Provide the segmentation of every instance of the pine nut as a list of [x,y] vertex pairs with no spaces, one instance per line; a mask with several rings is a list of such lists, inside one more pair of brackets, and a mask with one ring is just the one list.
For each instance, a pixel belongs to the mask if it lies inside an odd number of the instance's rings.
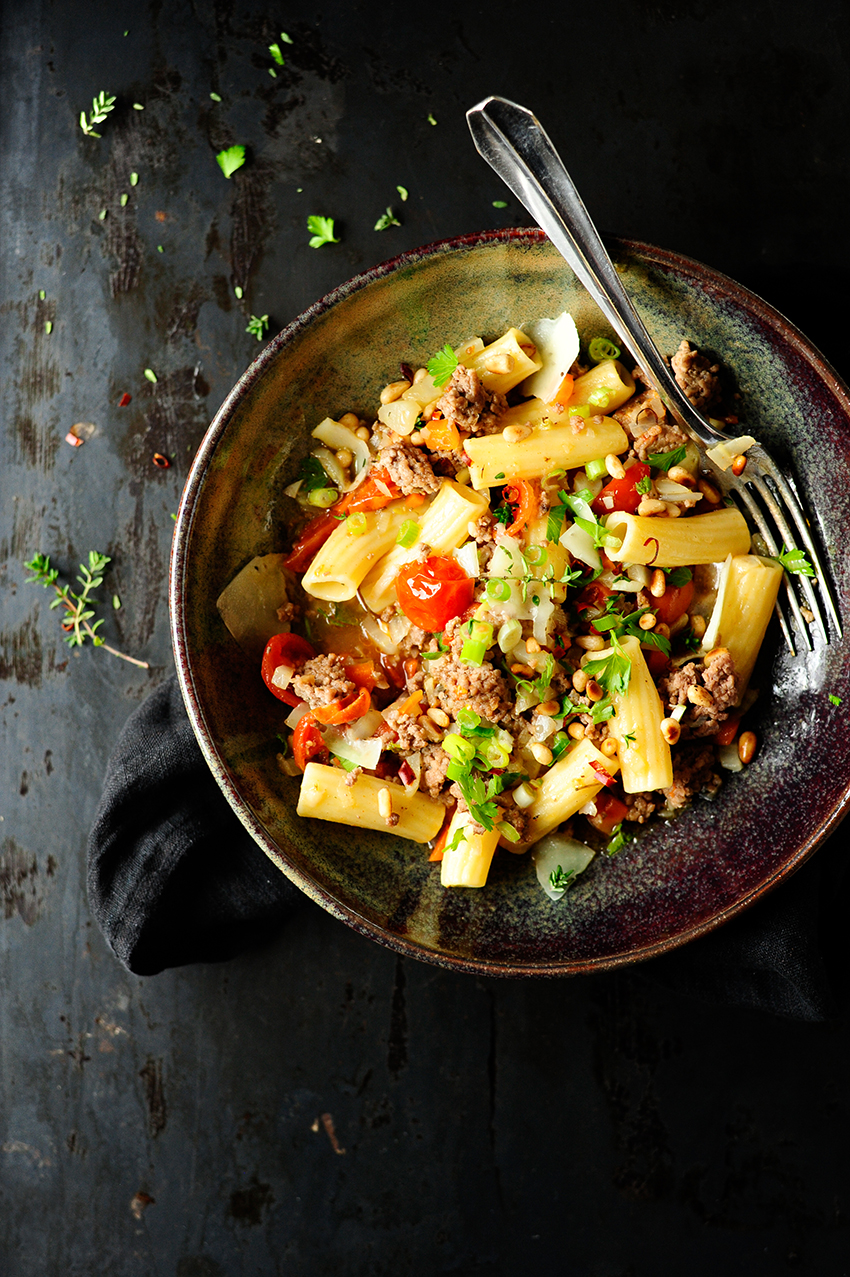
[[653,598],[661,598],[665,595],[667,586],[667,580],[664,572],[660,569],[654,569],[650,582],[649,591]]
[[688,470],[682,466],[678,465],[673,465],[668,471],[668,477],[673,481],[693,489],[696,485],[696,481],[694,475]]
[[680,517],[682,512],[681,508],[678,504],[670,502],[666,503],[666,513],[671,518],[676,518]]
[[428,376],[427,369],[423,367],[419,367],[414,373],[413,382],[414,385],[419,384],[424,378]]
[[730,656],[729,649],[725,647],[721,646],[713,649],[706,654],[704,661],[706,666],[710,664],[721,657],[726,657]]
[[596,702],[600,701],[604,695],[604,690],[595,679],[590,679],[585,689],[585,694],[591,701]]
[[529,667],[519,663],[510,666],[511,672],[520,678],[533,678],[535,674],[535,671]]
[[606,468],[609,475],[612,479],[621,479],[625,477],[625,469],[622,462],[616,454],[611,453],[605,456],[605,460]]
[[699,685],[695,685],[688,688],[687,695],[687,699],[693,704],[700,707],[708,708],[714,705],[714,698],[706,688]]
[[741,475],[745,469],[747,464],[747,457],[743,454],[739,454],[732,460],[731,467],[733,473],[736,477]]
[[670,628],[666,623],[660,622],[656,626],[654,632],[661,637],[670,639]]
[[412,434],[407,440],[412,446],[428,446],[430,443],[430,432],[428,427],[423,427]]
[[666,718],[661,721],[660,727],[662,735],[664,739],[668,744],[673,745],[677,743],[680,737],[681,731],[679,723],[674,718]]
[[345,468],[349,467],[353,461],[353,453],[347,448],[340,448],[336,453],[337,459],[341,465]]
[[743,765],[749,764],[754,756],[757,744],[757,738],[754,732],[750,731],[746,731],[741,734],[738,741],[738,756]]
[[570,723],[567,729],[567,733],[571,739],[580,740],[585,737],[585,726],[580,722],[575,721]]
[[543,765],[548,765],[552,763],[553,759],[553,754],[551,749],[541,742],[533,742],[530,747],[530,752],[537,762]]
[[532,636],[526,640],[526,651],[530,654],[540,653],[542,649],[538,641]]
[[535,708],[537,712],[544,715],[553,716],[560,712],[560,703],[556,700],[547,700],[542,702]]
[[588,675],[582,669],[578,669],[574,673],[571,680],[574,690],[580,694],[584,693],[588,680]]
[[600,749],[605,757],[614,758],[618,753],[619,746],[617,740],[613,737],[608,736],[601,744]]
[[606,645],[605,639],[600,635],[585,635],[576,637],[574,641],[576,645],[582,648],[586,651],[599,651],[604,649]]
[[436,724],[441,727],[447,727],[450,722],[449,716],[443,710],[438,707],[430,707],[426,712],[428,717]]
[[699,489],[705,499],[711,504],[719,504],[721,499],[720,494],[714,486],[705,479],[700,479],[698,482]]
[[505,443],[512,444],[517,443],[528,437],[532,432],[532,427],[527,424],[519,424],[506,427],[502,432],[502,436]]
[[706,620],[701,614],[694,614],[690,616],[690,623],[692,632],[695,638],[701,639],[705,633],[706,629]]
[[381,817],[386,820],[390,818],[393,814],[392,803],[392,799],[389,788],[385,787],[379,790],[377,798],[378,810]]
[[671,624],[670,629],[671,636],[674,636],[686,628],[688,624],[688,615],[683,613]]
[[339,424],[344,426],[349,429],[356,430],[361,424],[360,419],[353,413],[349,411],[341,415],[338,420]]
[[484,362],[484,367],[486,371],[498,375],[510,373],[513,370],[515,361],[513,356],[506,352],[492,355]]
[[410,388],[410,381],[403,379],[388,384],[380,393],[380,401],[383,406],[398,400],[405,391]]
[[650,517],[664,515],[668,514],[666,502],[653,498],[643,498],[640,503],[637,512],[641,517]]
[[645,631],[649,631],[655,627],[657,620],[656,616],[650,612],[641,616],[638,623],[640,628]]
[[357,437],[364,442],[369,442],[371,438],[371,432],[368,427],[360,426],[355,431]]

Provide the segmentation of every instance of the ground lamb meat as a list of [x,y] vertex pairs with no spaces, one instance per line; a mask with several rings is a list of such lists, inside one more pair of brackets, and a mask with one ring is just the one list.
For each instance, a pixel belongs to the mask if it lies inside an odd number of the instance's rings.
[[498,417],[507,409],[507,401],[502,394],[487,391],[475,371],[458,364],[446,389],[436,405],[440,412],[460,430],[468,434],[490,434],[499,430]]
[[687,341],[683,339],[677,352],[672,356],[671,364],[677,383],[694,406],[699,409],[710,408],[718,403],[721,393],[721,384],[718,376],[719,364],[713,364]]
[[356,686],[347,676],[345,670],[345,657],[339,654],[333,653],[327,655],[319,655],[306,661],[300,672],[293,677],[290,685],[293,692],[308,704],[311,709],[327,705],[334,700],[341,699],[356,691]]
[[393,443],[381,450],[377,459],[377,464],[386,469],[390,477],[405,496],[415,493],[431,494],[439,491],[441,484],[428,460],[419,448],[403,443]]
[[702,792],[713,794],[720,787],[721,779],[716,770],[714,748],[711,744],[694,742],[683,743],[673,754],[673,764],[674,778],[672,786],[666,790],[660,791],[665,795],[667,808],[678,809],[687,805],[692,797]]
[[651,387],[636,395],[611,415],[624,427],[631,438],[635,438],[651,427],[666,420],[666,408],[656,390]]
[[681,722],[686,735],[701,737],[713,736],[740,700],[740,680],[736,672],[733,659],[727,648],[720,648],[710,663],[690,662],[674,670],[659,683],[659,693],[664,703],[671,708],[683,704],[688,704],[688,711]]
[[520,842],[524,841],[530,819],[528,812],[518,807],[512,800],[504,806],[500,805],[499,818],[512,826],[518,833]]
[[657,803],[653,800],[652,793],[646,793],[624,794],[625,802],[629,813],[623,818],[627,821],[642,824],[649,820],[656,809]]
[[431,663],[432,667],[431,673],[436,683],[435,695],[436,703],[454,718],[464,707],[493,722],[497,722],[512,715],[513,699],[504,676],[487,661],[478,666],[460,661],[453,651]]
[[650,426],[634,439],[634,450],[640,461],[647,462],[649,456],[672,451],[688,443],[689,439],[687,435],[678,425],[665,421]]
[[388,709],[384,715],[387,722],[393,729],[396,735],[399,754],[404,756],[424,750],[430,743],[430,739],[423,730],[417,718],[406,714],[399,714],[396,710]]
[[438,797],[443,789],[450,758],[441,745],[429,742],[422,750],[421,759],[421,771],[419,787],[432,797]]

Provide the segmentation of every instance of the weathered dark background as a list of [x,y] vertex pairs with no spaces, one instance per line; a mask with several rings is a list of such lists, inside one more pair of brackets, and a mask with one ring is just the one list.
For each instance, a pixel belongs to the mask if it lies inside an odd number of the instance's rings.
[[[602,228],[685,252],[733,275],[785,311],[847,376],[849,13],[843,1],[742,5],[740,0],[609,0],[603,5],[327,3],[4,0],[2,61],[2,539],[4,779],[0,855],[0,1272],[11,1277],[104,1273],[111,1277],[535,1272],[585,1277],[848,1272],[850,1265],[848,1018],[840,987],[834,1018],[814,1026],[702,1003],[664,988],[662,965],[559,983],[487,982],[395,958],[308,904],[274,944],[227,964],[135,979],[118,966],[91,922],[84,893],[84,847],[107,756],[128,713],[171,669],[165,585],[172,519],[190,460],[215,409],[259,346],[244,328],[252,312],[280,325],[356,271],[433,238],[528,220],[472,150],[463,111],[494,91],[537,109]],[[113,556],[105,586],[107,640],[152,664],[145,673],[98,651],[68,652],[42,590],[24,584],[23,560],[40,549],[67,573],[93,546]],[[119,96],[100,141],[82,135],[77,116],[101,88]],[[305,220],[312,212],[336,217],[342,243],[311,250]],[[226,182],[213,157],[236,141],[249,147],[249,163]],[[293,39],[275,79],[266,47],[284,29]],[[63,436],[74,423],[91,423],[85,446],[73,450]],[[371,228],[389,203],[403,224],[379,234]],[[151,464],[154,451],[174,458],[167,471]]]

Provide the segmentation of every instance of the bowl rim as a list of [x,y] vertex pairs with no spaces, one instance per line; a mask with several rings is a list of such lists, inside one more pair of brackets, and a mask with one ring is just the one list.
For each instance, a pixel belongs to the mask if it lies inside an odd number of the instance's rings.
[[[190,660],[184,607],[189,548],[197,502],[209,464],[241,402],[283,350],[329,309],[376,281],[435,256],[500,243],[546,244],[549,238],[538,227],[521,227],[477,232],[438,240],[394,256],[348,279],[317,300],[285,326],[251,362],[218,408],[198,449],[183,488],[172,543],[169,578],[169,610],[176,671],[186,711],[204,758],[232,809],[260,848],[308,897],[358,932],[395,952],[456,971],[509,978],[551,978],[613,969],[662,955],[711,932],[749,908],[798,870],[840,823],[850,807],[850,780],[839,802],[791,858],[735,903],[671,936],[634,948],[597,957],[537,962],[470,958],[448,954],[388,931],[338,899],[286,857],[238,791],[225,760],[215,744],[196,688]],[[816,363],[818,371],[850,420],[850,391],[824,356],[792,322],[760,296],[719,271],[685,255],[637,240],[605,235],[608,249],[638,256],[681,275],[712,280],[725,294],[782,336],[800,357]]]

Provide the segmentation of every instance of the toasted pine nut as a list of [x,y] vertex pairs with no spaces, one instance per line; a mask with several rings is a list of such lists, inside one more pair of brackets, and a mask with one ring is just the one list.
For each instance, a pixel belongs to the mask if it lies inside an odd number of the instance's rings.
[[447,727],[450,721],[449,716],[441,708],[432,706],[426,712],[428,717],[437,725],[443,727]]
[[613,737],[608,736],[601,744],[600,751],[607,757],[615,757],[618,753],[619,746],[617,740]]
[[679,633],[687,627],[688,623],[688,619],[687,614],[682,613],[671,625],[670,630],[671,637]]
[[674,719],[669,717],[662,720],[660,725],[661,733],[665,741],[671,745],[676,744],[680,738],[681,730],[679,723]]
[[673,481],[693,489],[697,485],[694,475],[684,467],[679,465],[675,465],[670,467],[667,473],[669,478]]
[[706,629],[706,620],[701,614],[694,614],[690,616],[690,623],[692,632],[695,638],[701,639],[705,633]]
[[662,569],[654,569],[650,582],[649,591],[653,598],[661,598],[666,594],[667,582],[665,574]]
[[800,606],[800,610],[801,614],[806,622],[810,624],[815,620],[814,615],[811,610],[804,606]]
[[706,708],[711,707],[714,703],[714,698],[706,688],[699,685],[695,685],[688,688],[687,693],[687,699],[694,705]]
[[430,443],[430,432],[427,426],[414,432],[407,440],[412,446],[428,446]]
[[604,694],[604,690],[595,679],[590,679],[587,684],[585,690],[586,695],[592,702],[597,702],[603,698]]
[[739,454],[732,460],[731,467],[733,473],[736,477],[741,475],[746,467],[747,463],[747,457],[743,454]]
[[534,677],[535,671],[529,667],[518,663],[510,666],[511,672],[521,678],[525,678]]
[[356,431],[361,424],[360,419],[352,412],[348,411],[341,415],[338,420],[339,423],[349,429]]
[[746,765],[751,762],[754,756],[757,744],[757,738],[754,732],[750,731],[742,732],[738,741],[738,755],[741,762]]
[[560,703],[556,700],[547,700],[542,702],[535,708],[538,713],[545,715],[552,716],[558,713],[560,709]]
[[698,486],[705,499],[711,504],[719,504],[721,499],[720,494],[714,486],[705,479],[698,480]]
[[340,465],[346,468],[352,464],[353,460],[353,453],[347,448],[341,448],[337,451],[336,455]]
[[414,373],[413,382],[414,385],[419,384],[424,378],[428,376],[427,369],[423,367],[419,367]]
[[392,799],[389,788],[385,787],[379,790],[377,798],[378,810],[381,817],[386,820],[392,816]]
[[656,617],[653,613],[649,612],[641,616],[638,623],[640,628],[645,631],[653,629],[658,621]]
[[572,685],[575,691],[582,695],[588,682],[588,676],[585,671],[581,669],[577,669],[572,676]]
[[607,471],[610,477],[614,479],[622,479],[625,475],[625,469],[622,462],[616,454],[606,454],[605,461]]
[[586,651],[599,651],[605,648],[606,642],[604,638],[600,635],[585,635],[576,637],[574,641],[576,645],[582,648]]
[[666,623],[660,622],[656,624],[654,632],[661,637],[668,638],[670,637],[670,627]]
[[585,734],[585,727],[581,722],[575,721],[570,723],[566,730],[571,739],[579,740],[584,738]]
[[433,742],[437,742],[442,739],[440,731],[437,726],[427,715],[423,715],[418,721],[418,724],[426,736]]
[[668,511],[667,504],[663,501],[653,498],[643,498],[640,503],[637,512],[641,517],[648,517],[666,515]]
[[357,437],[363,441],[368,443],[371,438],[371,432],[368,427],[360,426],[355,431]]
[[551,749],[541,742],[533,742],[530,747],[530,751],[535,760],[542,765],[550,765],[553,759],[553,754]]
[[513,370],[515,361],[513,356],[506,352],[491,355],[484,363],[484,367],[486,371],[499,375],[509,373]]
[[517,443],[528,437],[532,432],[532,427],[527,424],[519,424],[506,427],[503,431],[502,436],[505,443],[512,444]]
[[542,649],[538,641],[531,635],[526,641],[526,651],[530,654],[540,653]]
[[714,661],[721,657],[730,655],[728,648],[721,646],[713,649],[707,653],[704,659],[705,665],[709,665]]
[[665,502],[667,515],[671,518],[677,518],[681,516],[682,510],[680,506],[673,502]]
[[406,379],[402,379],[388,384],[380,393],[380,401],[383,406],[393,402],[400,398],[405,391],[410,388],[410,382]]

